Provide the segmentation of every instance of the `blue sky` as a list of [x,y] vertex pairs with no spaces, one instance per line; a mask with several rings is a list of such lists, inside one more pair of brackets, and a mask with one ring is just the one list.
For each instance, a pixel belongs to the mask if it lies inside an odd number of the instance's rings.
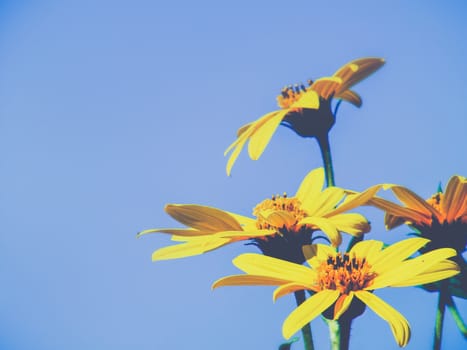
[[[3,286],[0,295],[0,348],[5,349],[227,349],[275,349],[283,341],[280,331],[283,320],[294,307],[292,297],[272,303],[272,288],[227,288],[211,291],[209,286],[216,278],[236,272],[230,259],[255,247],[239,244],[193,258],[151,263],[151,252],[170,243],[168,237],[157,235],[136,239],[135,234],[143,229],[178,225],[162,211],[166,203],[200,203],[247,215],[257,203],[275,193],[294,193],[305,174],[322,163],[314,140],[301,139],[285,128],[280,128],[261,158],[254,162],[242,153],[229,178],[225,174],[224,149],[234,140],[236,128],[276,108],[275,97],[284,85],[331,74],[343,64],[358,57],[375,56],[386,58],[386,66],[354,88],[364,97],[361,109],[343,103],[331,139],[337,185],[358,190],[383,182],[403,184],[426,198],[455,174],[466,176],[467,84],[466,4],[462,1],[321,2],[313,1],[176,1],[4,1],[0,2],[0,167],[2,182],[0,201],[0,274]],[[376,293],[402,312],[411,324],[414,336],[406,349],[429,349],[437,296],[414,288],[381,290]],[[369,310],[355,321],[350,345],[354,349],[398,349],[387,324]],[[392,243],[405,237],[408,227],[385,232],[382,212],[367,208],[362,210],[372,222],[371,237]],[[455,349],[466,345],[450,317],[446,315],[444,348]],[[327,347],[327,330],[319,318],[312,323],[318,349]],[[466,316],[466,301],[456,300]]]

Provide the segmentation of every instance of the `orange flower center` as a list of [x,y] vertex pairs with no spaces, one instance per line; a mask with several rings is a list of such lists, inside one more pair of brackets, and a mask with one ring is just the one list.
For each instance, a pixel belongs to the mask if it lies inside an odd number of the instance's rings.
[[[290,108],[292,104],[299,100],[304,93],[310,89],[306,88],[303,84],[296,84],[293,86],[288,86],[283,88],[280,95],[276,98],[279,106],[284,109]],[[310,80],[308,80],[308,85],[311,86],[313,82]]]
[[[279,229],[285,226],[287,229],[291,229],[302,219],[308,214],[301,208],[301,202],[296,198],[288,198],[285,192],[282,196],[277,195],[263,201],[256,206],[253,211],[253,215],[257,217],[256,224],[257,228],[261,230],[264,229]],[[268,210],[273,210],[280,213],[281,212],[285,214],[282,221],[280,215],[274,218],[274,222],[270,221],[266,221],[261,212]]]
[[444,200],[444,194],[440,192],[439,192],[435,194],[430,198],[426,200],[427,203],[439,212],[444,215],[444,210],[442,209]]
[[322,262],[321,265],[317,268],[318,276],[318,282],[317,282],[319,290],[337,290],[342,294],[347,294],[351,291],[355,291],[362,290],[370,285],[371,281],[376,277],[376,273],[371,271],[371,265],[367,262],[365,258],[350,257],[348,253],[339,253],[335,256],[329,256],[327,260]]

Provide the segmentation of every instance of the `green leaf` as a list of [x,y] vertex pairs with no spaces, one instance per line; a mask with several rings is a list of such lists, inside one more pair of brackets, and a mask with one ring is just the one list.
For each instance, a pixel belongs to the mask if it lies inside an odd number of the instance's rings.
[[293,343],[298,341],[299,339],[299,337],[294,337],[289,341],[280,345],[278,350],[290,350]]

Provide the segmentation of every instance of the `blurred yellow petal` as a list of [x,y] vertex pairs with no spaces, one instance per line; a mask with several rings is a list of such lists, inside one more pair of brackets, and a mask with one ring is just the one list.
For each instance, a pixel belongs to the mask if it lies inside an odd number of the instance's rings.
[[279,298],[283,296],[299,290],[310,289],[310,287],[309,286],[305,286],[301,284],[293,283],[288,283],[281,286],[280,286],[274,290],[273,295],[273,301],[275,301]]
[[260,157],[270,140],[272,136],[281,122],[284,117],[287,113],[285,109],[284,111],[277,112],[273,115],[261,125],[255,133],[251,135],[250,140],[248,147],[248,151],[249,155],[252,160],[256,160]]
[[350,62],[339,69],[339,70],[333,75],[342,79],[343,83],[339,92],[344,91],[348,89],[357,83],[361,81],[370,75],[381,67],[385,63],[384,59],[378,58],[362,58]]
[[165,206],[165,211],[176,220],[188,226],[199,230],[210,231],[214,232],[224,230],[243,230],[239,224],[235,219],[225,212],[216,208],[205,206],[190,204],[170,204]]
[[355,92],[351,90],[345,90],[337,95],[336,98],[339,98],[348,102],[351,103],[357,107],[361,107],[362,103],[362,100],[360,96]]
[[467,205],[467,183],[462,181],[460,176],[453,176],[449,181],[445,191],[443,205],[443,209],[446,214],[446,218],[448,222],[454,220],[459,214]]
[[324,185],[325,175],[324,168],[320,167],[310,171],[301,183],[299,188],[296,193],[295,197],[299,199],[303,207],[307,207],[307,202],[308,200],[312,202],[320,193]]
[[187,257],[201,254],[218,248],[229,243],[231,239],[219,238],[217,239],[195,240],[191,240],[186,243],[183,243],[172,246],[165,247],[155,251],[152,255],[152,261],[173,259]]
[[324,77],[319,79],[318,79],[311,85],[311,89],[312,89],[318,93],[322,98],[327,100],[329,98],[335,95],[336,91],[339,89],[342,83],[342,79],[338,77]]
[[176,235],[183,236],[199,236],[208,235],[212,234],[212,231],[201,231],[193,229],[179,229],[167,228],[163,228],[161,229],[150,229],[139,232],[137,235],[138,238],[143,235],[149,234],[152,233],[163,233]]
[[412,222],[424,222],[432,219],[416,211],[409,208],[405,208],[399,205],[393,203],[384,199],[375,197],[369,200],[368,204],[372,205],[382,210],[386,211],[388,214],[401,217],[411,221]]
[[332,211],[325,214],[325,217],[329,217],[335,215],[348,211],[360,206],[367,205],[368,201],[371,200],[383,185],[375,185],[362,192],[357,194],[353,194],[349,195],[341,205]]
[[252,238],[263,237],[276,234],[276,232],[272,230],[255,230],[251,231],[223,231],[212,234],[213,237],[226,238],[230,238],[238,240],[239,238],[248,239]]
[[351,292],[347,295],[341,295],[337,301],[336,302],[334,308],[334,314],[333,319],[335,320],[339,319],[342,314],[348,309],[352,301],[354,296],[354,292]]
[[244,132],[248,130],[253,123],[248,123],[244,125],[237,130],[237,137],[240,137]]
[[250,128],[239,137],[238,142],[236,141],[226,150],[225,155],[229,152],[230,148],[235,144],[235,147],[229,157],[226,167],[226,172],[229,177],[231,174],[231,170],[241,151],[246,143],[248,139],[249,134],[254,131],[249,132],[251,128]]
[[307,299],[307,300],[296,308],[287,318],[284,322],[283,325],[282,331],[284,338],[289,339],[294,333],[298,331],[306,324],[319,315],[336,301],[339,296],[339,291],[325,290],[315,294]]
[[247,274],[258,275],[291,281],[307,285],[311,283],[310,276],[310,272],[309,268],[283,260],[278,259],[259,254],[246,253],[248,254],[243,254],[233,259],[233,264]]
[[247,275],[233,275],[231,276],[224,277],[217,280],[213,283],[211,288],[214,289],[219,287],[228,286],[240,286],[244,285],[259,286],[257,285],[273,286],[280,285],[288,282],[285,280],[268,277],[263,276]]
[[397,227],[405,223],[405,221],[403,218],[385,213],[384,222],[387,229],[389,230],[393,228]]
[[440,217],[440,213],[434,208],[430,205],[422,198],[410,190],[404,187],[400,186],[393,186],[392,190],[397,198],[408,207],[417,211],[429,217],[434,216],[438,218]]
[[359,291],[354,294],[358,298],[363,302],[370,308],[380,317],[390,324],[391,330],[398,345],[402,347],[407,345],[410,338],[410,328],[407,320],[396,310],[382,300],[378,297],[371,293],[364,291]]
[[341,188],[336,187],[332,186],[334,187],[329,187],[324,190],[315,200],[315,205],[308,210],[308,206],[307,209],[309,215],[318,216],[323,216],[330,212],[330,211],[334,210],[338,203],[340,203],[345,196],[345,191]]
[[258,216],[260,216],[271,225],[275,227],[281,228],[284,226],[288,227],[293,224],[294,224],[296,220],[294,215],[288,211],[278,210],[269,209],[258,212]]

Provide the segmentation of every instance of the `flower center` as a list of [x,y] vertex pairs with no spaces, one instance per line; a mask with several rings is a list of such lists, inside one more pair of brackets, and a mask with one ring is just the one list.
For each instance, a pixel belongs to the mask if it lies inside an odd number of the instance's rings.
[[339,253],[335,256],[329,256],[327,260],[321,263],[321,265],[317,268],[318,276],[318,282],[317,282],[319,290],[337,290],[342,294],[347,294],[351,291],[355,291],[362,290],[370,285],[371,281],[376,277],[376,273],[371,271],[371,265],[367,262],[365,258],[350,257],[348,253]]
[[[290,108],[291,105],[300,99],[303,94],[311,88],[307,88],[302,84],[295,84],[294,86],[290,85],[282,89],[281,94],[277,97],[277,101],[279,106],[284,109]],[[313,82],[310,80],[308,80],[308,85],[311,86]]]
[[[257,228],[261,230],[264,229],[280,229],[285,226],[288,230],[292,228],[302,219],[307,216],[306,212],[302,210],[300,201],[296,198],[288,198],[286,192],[282,196],[278,195],[274,196],[270,199],[267,199],[258,204],[253,211],[253,215],[257,217],[256,224]],[[261,213],[270,210],[276,211],[284,215],[277,215],[275,218],[267,221]]]
[[444,194],[440,192],[439,192],[435,194],[430,198],[426,200],[427,203],[439,212],[443,214],[444,212],[442,208],[442,205],[444,201]]

